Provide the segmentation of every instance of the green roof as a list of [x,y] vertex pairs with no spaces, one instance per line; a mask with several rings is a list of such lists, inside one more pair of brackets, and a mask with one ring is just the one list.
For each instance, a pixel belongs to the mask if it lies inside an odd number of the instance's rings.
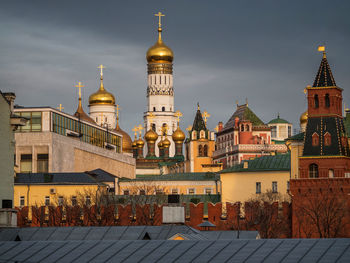
[[350,136],[350,112],[348,109],[346,112],[346,117],[344,119],[344,124],[346,132],[348,137]]
[[286,139],[286,141],[292,140],[293,141],[303,141],[304,139],[304,132],[297,134]]
[[213,181],[218,180],[219,176],[218,175],[213,173],[208,172],[206,173],[180,173],[176,174],[156,175],[136,175],[136,179],[124,178],[120,178],[119,181],[122,182],[144,181]]
[[[286,171],[290,170],[290,154],[281,154],[279,155],[269,156],[265,156],[257,158],[253,160],[243,161],[239,164],[235,166],[223,170],[219,173],[241,172],[262,171]],[[244,168],[244,162],[248,162],[248,168]]]
[[286,123],[284,124],[289,124],[289,122],[287,120],[283,119],[280,118],[278,114],[278,117],[270,121],[268,124],[281,124]]

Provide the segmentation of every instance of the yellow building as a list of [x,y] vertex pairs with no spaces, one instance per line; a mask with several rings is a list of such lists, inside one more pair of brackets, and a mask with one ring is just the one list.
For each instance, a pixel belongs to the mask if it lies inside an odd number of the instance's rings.
[[117,179],[116,188],[116,195],[148,195],[163,194],[167,195],[171,194],[188,195],[216,195],[220,194],[221,188],[220,178],[217,174],[211,173],[182,173],[178,174],[170,174],[157,176],[151,175],[137,175],[135,179],[123,178]]
[[214,133],[208,130],[206,126],[206,120],[210,115],[206,112],[203,113],[203,117],[198,104],[196,115],[192,126],[189,132],[189,138],[186,139],[185,143],[186,153],[184,165],[184,171],[193,173],[211,171],[215,172],[221,168],[221,164],[213,164],[212,159],[212,155],[215,149],[215,137]]
[[245,161],[240,164],[221,171],[220,174],[222,186],[222,202],[244,202],[253,198],[257,198],[267,191],[271,191],[273,193],[280,194],[282,197],[287,195],[289,189],[290,169],[290,154],[280,154],[282,155],[265,156],[251,160]]
[[14,207],[32,206],[65,205],[81,205],[94,203],[94,199],[101,194],[108,192],[114,192],[115,177],[112,175],[100,169],[98,169],[93,171],[80,173],[38,173],[26,174],[20,173],[15,176],[14,197]]

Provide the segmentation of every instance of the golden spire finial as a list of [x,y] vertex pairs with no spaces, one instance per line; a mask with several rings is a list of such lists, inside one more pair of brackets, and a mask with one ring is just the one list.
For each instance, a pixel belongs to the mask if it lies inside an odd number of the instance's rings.
[[153,118],[154,120],[155,116],[151,111],[148,116],[149,122],[151,125],[153,122]]
[[103,69],[106,67],[102,65],[102,64],[97,67],[100,69],[100,90],[104,90],[103,77]]
[[158,23],[158,41],[161,42],[162,42],[161,35],[162,30],[161,23],[161,17],[166,16],[160,12],[159,12],[156,14],[154,15],[157,16],[159,20]]
[[204,117],[205,125],[207,124],[207,119],[211,116],[207,111],[203,111],[205,112],[202,114],[203,119]]
[[[59,103],[59,107],[56,108],[60,110],[58,111],[61,111],[61,113],[64,108],[61,103],[60,105]],[[345,106],[345,103],[344,104]]]
[[214,129],[217,133],[219,129],[218,125],[214,128]]
[[197,110],[200,110],[199,102],[197,102]]
[[77,85],[74,86],[77,87],[78,87],[79,101],[79,103],[78,108],[82,108],[81,95],[81,88],[85,86],[81,84],[83,83],[80,81],[79,81]]
[[248,106],[248,98],[246,98],[246,106]]
[[176,117],[177,117],[178,126],[179,126],[180,118],[181,117],[184,115],[179,111],[176,111],[174,115]]
[[323,46],[319,46],[318,49],[319,52],[323,52],[323,58],[326,58],[326,54],[325,47],[323,44]]
[[137,136],[138,128],[137,126],[133,126],[135,127],[131,130],[134,132],[135,138],[136,140]]
[[138,129],[140,138],[141,138],[142,134],[142,130],[144,129],[142,125],[141,124],[136,128]]

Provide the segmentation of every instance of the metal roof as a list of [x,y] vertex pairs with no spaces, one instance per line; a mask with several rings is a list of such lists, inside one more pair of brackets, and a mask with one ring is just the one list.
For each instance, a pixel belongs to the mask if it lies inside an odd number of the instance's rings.
[[214,181],[219,180],[219,176],[217,174],[209,172],[200,172],[196,173],[180,173],[176,174],[154,175],[136,175],[136,179],[124,178],[120,178],[119,181],[121,182],[142,181]]
[[126,262],[219,262],[338,262],[350,262],[350,239],[268,239],[264,240],[219,240],[215,241],[207,240],[186,240],[182,241],[168,240],[138,240],[134,241],[126,240],[113,240],[57,241],[26,241],[18,242],[14,241],[0,242],[0,260],[6,262]]

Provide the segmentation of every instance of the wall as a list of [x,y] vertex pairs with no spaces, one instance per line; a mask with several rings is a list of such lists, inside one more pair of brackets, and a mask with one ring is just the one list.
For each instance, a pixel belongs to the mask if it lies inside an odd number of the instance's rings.
[[272,190],[272,182],[275,181],[277,182],[278,192],[283,195],[287,195],[287,183],[290,177],[289,171],[264,171],[260,172],[245,172],[223,173],[220,175],[221,179],[222,189],[222,202],[244,202],[248,200],[260,196],[256,192],[256,182],[261,182],[261,193],[264,193],[268,190]]
[[0,181],[1,179],[0,188],[0,208],[2,208],[2,200],[13,200],[13,187],[14,165],[14,147],[13,149],[14,144],[12,131],[10,123],[10,106],[2,95],[0,93]]

